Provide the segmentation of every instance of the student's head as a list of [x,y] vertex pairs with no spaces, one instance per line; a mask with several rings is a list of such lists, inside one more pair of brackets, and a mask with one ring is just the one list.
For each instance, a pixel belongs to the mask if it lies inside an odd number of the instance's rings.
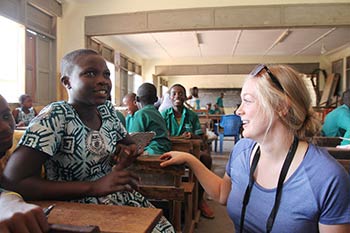
[[134,93],[128,93],[128,94],[124,96],[123,101],[123,105],[127,107],[127,113],[133,115],[138,109],[138,107],[136,101],[136,94]]
[[342,96],[342,100],[343,104],[348,105],[346,106],[350,107],[350,89],[348,89],[344,92],[343,92]]
[[211,103],[207,103],[206,106],[207,109],[210,110],[212,105]]
[[192,96],[197,97],[198,97],[198,93],[199,91],[198,87],[194,86],[196,87],[191,88],[190,91]]
[[222,98],[224,98],[224,93],[222,91],[220,94],[221,99]]
[[6,151],[12,147],[13,139],[13,135],[15,127],[15,121],[12,114],[8,104],[6,100],[0,94],[0,158],[4,155]]
[[153,84],[149,83],[144,83],[138,88],[137,93],[137,95],[136,99],[142,106],[152,104],[152,105],[158,100],[156,87]]
[[61,82],[67,89],[70,103],[78,103],[88,105],[96,105],[103,104],[108,98],[110,94],[111,88],[110,72],[104,59],[96,51],[88,49],[78,49],[67,54],[62,58],[61,65]]
[[280,121],[285,127],[289,129],[292,134],[297,136],[301,139],[305,139],[307,136],[311,136],[318,132],[320,128],[320,124],[313,110],[310,96],[302,78],[295,70],[288,66],[282,65],[266,66],[262,65],[255,68],[247,78],[243,86],[241,96],[242,102],[236,113],[242,116],[242,120],[245,125],[243,133],[245,137],[249,137],[255,133],[260,129],[261,131],[265,130],[265,135],[273,128],[276,121]]
[[27,108],[31,108],[32,106],[32,99],[30,95],[24,94],[19,97],[19,102],[21,106]]
[[170,97],[173,107],[179,107],[183,106],[187,98],[186,97],[186,89],[180,84],[173,84],[169,90],[170,92]]

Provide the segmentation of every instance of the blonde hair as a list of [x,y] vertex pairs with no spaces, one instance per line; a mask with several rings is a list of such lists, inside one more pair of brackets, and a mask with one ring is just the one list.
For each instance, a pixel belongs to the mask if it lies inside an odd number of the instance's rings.
[[302,78],[302,76],[295,70],[289,66],[283,65],[272,65],[268,67],[281,84],[283,91],[277,87],[275,83],[273,83],[268,73],[263,69],[260,73],[255,76],[248,76],[248,78],[257,78],[257,97],[261,105],[263,113],[266,116],[270,119],[269,126],[266,133],[267,133],[272,124],[273,113],[277,113],[282,123],[296,136],[303,140],[318,133],[320,130],[321,125],[312,107],[312,103],[311,98]]

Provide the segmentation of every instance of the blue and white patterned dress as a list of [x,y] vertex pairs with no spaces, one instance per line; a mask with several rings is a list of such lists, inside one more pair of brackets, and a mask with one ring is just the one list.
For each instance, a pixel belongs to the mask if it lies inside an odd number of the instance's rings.
[[[81,121],[78,114],[72,106],[64,101],[60,101],[51,104],[41,111],[39,115],[33,120],[27,129],[19,144],[45,153],[50,157],[44,164],[46,175],[48,180],[59,181],[93,181],[105,176],[111,171],[113,165],[112,160],[118,142],[126,136],[127,132],[117,116],[113,106],[109,101],[97,108],[102,120],[102,125],[98,131],[89,128]],[[110,194],[104,197],[87,197],[79,200],[77,202],[86,203],[124,205],[140,207],[153,207],[151,203],[136,191],[132,192],[123,191]],[[172,225],[163,217],[153,232],[174,232]]]
[[29,113],[25,113],[22,109],[21,107],[15,109],[18,110],[18,115],[16,119],[17,124],[18,123],[22,121],[24,122],[25,126],[28,126],[30,122],[35,116],[35,112],[33,107],[29,108]]

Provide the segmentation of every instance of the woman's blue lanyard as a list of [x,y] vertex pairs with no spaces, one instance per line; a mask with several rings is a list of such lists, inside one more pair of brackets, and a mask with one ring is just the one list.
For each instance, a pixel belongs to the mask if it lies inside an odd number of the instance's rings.
[[[280,203],[283,185],[286,176],[297,149],[299,140],[297,137],[294,137],[293,143],[289,149],[288,153],[284,162],[279,178],[276,192],[274,205],[267,221],[266,228],[266,232],[271,232]],[[240,223],[240,233],[242,233],[244,228],[244,223],[246,208],[248,204],[251,192],[254,182],[254,173],[258,163],[260,156],[260,148],[259,146],[254,155],[250,170],[249,178],[249,182],[247,187],[245,193],[242,205]]]

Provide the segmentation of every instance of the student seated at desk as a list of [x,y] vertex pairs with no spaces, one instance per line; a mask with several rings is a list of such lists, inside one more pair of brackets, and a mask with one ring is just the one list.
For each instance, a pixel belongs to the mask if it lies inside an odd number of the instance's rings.
[[207,103],[206,108],[208,110],[208,114],[220,114],[220,110],[217,104],[214,104],[214,109],[212,109],[212,105],[211,103]]
[[[27,199],[34,200],[60,200],[99,204],[124,205],[139,207],[153,207],[149,201],[134,189],[137,189],[138,177],[124,169],[132,163],[140,153],[116,115],[114,106],[107,99],[111,90],[110,72],[103,57],[93,50],[81,49],[69,53],[63,57],[61,64],[61,81],[68,93],[68,102],[64,101],[55,102],[46,107],[32,122],[24,134],[17,149],[11,157],[5,169],[3,179],[5,187],[20,193]],[[174,232],[172,225],[163,217],[154,229],[153,232]],[[45,168],[46,179],[41,177],[41,168],[43,164]],[[114,165],[114,155],[118,155],[118,163]]]
[[[186,90],[182,85],[178,84],[174,84],[170,89],[170,98],[172,101],[172,107],[162,112],[162,115],[165,120],[168,129],[171,136],[182,136],[188,139],[194,138],[199,139],[204,139],[204,134],[198,118],[197,114],[184,106],[184,103],[186,99]],[[213,218],[215,217],[214,213],[204,199],[203,195],[204,191],[200,185],[198,195],[199,202],[198,205],[202,215],[208,218]],[[200,157],[200,161],[209,169],[211,169],[212,163],[212,159],[207,151],[201,151]]]
[[147,147],[145,147],[145,152],[149,155],[159,155],[171,150],[171,143],[168,137],[168,131],[166,127],[165,122],[161,115],[154,105],[155,102],[157,101],[156,88],[153,84],[147,83],[143,83],[138,89],[136,98],[139,109],[134,115],[132,119],[129,121],[129,125],[127,126],[129,133],[136,132],[148,132],[152,131],[156,134]]
[[331,137],[335,137],[339,136],[344,138],[341,143],[341,145],[349,145],[350,143],[350,88],[343,93],[342,98],[343,105],[340,106],[330,112],[326,115],[322,129],[322,132],[323,136]]
[[[20,194],[14,192],[3,190],[0,185],[0,232],[3,233],[32,232],[46,232],[50,229],[48,223],[43,211],[40,207],[24,202]],[[0,158],[4,157],[8,153],[7,151],[12,147],[13,141],[13,136],[15,125],[15,121],[6,100],[0,95]],[[2,173],[2,168],[0,168],[0,177]]]
[[128,93],[128,94],[124,96],[123,101],[123,105],[127,107],[126,125],[126,128],[129,133],[129,128],[128,128],[133,117],[135,113],[138,109],[137,103],[136,100],[136,94],[134,93]]
[[221,178],[206,168],[189,153],[172,151],[162,156],[164,160],[161,166],[187,163],[209,195],[215,200],[227,206],[227,211],[235,226],[235,232],[257,232],[340,233],[350,232],[350,181],[349,176],[341,166],[327,151],[307,142],[307,136],[313,135],[319,131],[320,125],[313,108],[309,93],[300,74],[288,66],[276,65],[269,67],[259,64],[245,80],[241,93],[242,103],[236,113],[241,116],[243,123],[243,138],[234,146],[227,164],[225,175]]
[[32,103],[32,99],[30,95],[24,94],[19,97],[19,101],[20,107],[14,109],[12,113],[15,119],[17,128],[18,127],[23,127],[28,126],[30,122],[37,114],[36,110],[33,107]]

